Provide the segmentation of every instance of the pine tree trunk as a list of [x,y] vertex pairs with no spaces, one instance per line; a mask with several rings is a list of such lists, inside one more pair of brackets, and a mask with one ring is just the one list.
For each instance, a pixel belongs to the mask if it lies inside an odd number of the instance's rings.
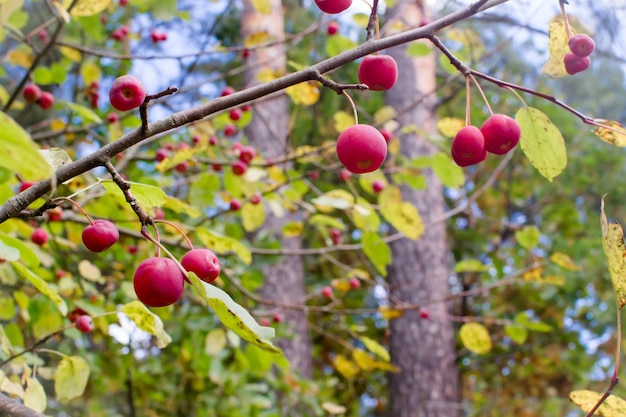
[[[454,417],[459,415],[458,373],[456,369],[453,326],[445,317],[448,308],[445,303],[428,304],[429,319],[420,318],[419,312],[412,311],[390,322],[390,350],[392,362],[402,370],[389,376],[389,399],[388,416],[393,417]],[[446,297],[449,293],[448,279],[449,275],[445,224],[440,222],[428,225],[423,236],[417,241],[403,239],[391,243],[393,260],[389,270],[390,295],[392,299],[412,304]],[[396,109],[401,126],[416,126],[421,132],[434,133],[436,128],[435,97],[429,94],[435,91],[435,54],[418,58],[406,56],[406,45],[387,51],[397,61],[399,69],[398,83],[386,94],[387,103]],[[444,214],[443,187],[432,171],[426,170],[427,189],[418,191],[407,187],[401,187],[404,199],[415,205],[426,225]],[[426,9],[425,1],[401,0],[393,8],[387,11],[387,26],[392,21],[400,22],[407,27],[413,27],[425,17]],[[415,132],[401,136],[401,154],[409,158],[434,154],[437,148],[426,139]]]
[[[253,106],[253,120],[245,130],[250,142],[265,158],[275,158],[284,154],[287,147],[289,110],[286,96],[281,95],[264,100]],[[285,256],[277,264],[264,267],[265,283],[259,293],[260,297],[286,304],[296,304],[305,297],[304,274],[301,258],[297,256]],[[287,338],[278,341],[278,345],[282,348],[290,362],[293,370],[303,377],[311,378],[313,370],[312,363],[311,343],[308,331],[308,319],[306,313],[302,311],[285,310],[278,313],[289,328],[292,334]],[[281,0],[269,0],[273,11],[269,14],[263,14],[256,11],[250,0],[245,0],[242,18],[242,30],[244,37],[265,31],[275,40],[284,39],[284,18]],[[252,51],[246,61],[250,68],[244,73],[248,85],[258,84],[257,75],[264,70],[270,69],[284,73],[286,66],[286,48],[281,44],[268,48],[263,48]],[[272,230],[284,249],[292,250],[301,248],[300,240],[296,238],[285,238],[281,232],[285,224],[293,220],[288,212],[282,217],[273,216],[268,208],[268,217],[264,226],[264,230]]]

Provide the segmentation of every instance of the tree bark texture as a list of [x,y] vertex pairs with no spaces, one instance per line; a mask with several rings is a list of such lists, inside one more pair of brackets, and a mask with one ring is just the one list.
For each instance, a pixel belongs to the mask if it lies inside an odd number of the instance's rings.
[[5,395],[0,393],[0,417],[43,417],[44,415],[33,410],[27,407],[23,404],[17,400],[12,399]]
[[[251,144],[266,158],[275,158],[284,154],[287,148],[289,107],[286,95],[282,94],[274,97],[264,99],[253,106],[253,119],[245,130]],[[284,256],[279,263],[264,267],[265,282],[259,293],[261,297],[281,303],[292,304],[305,298],[304,271],[301,258],[297,256]],[[310,378],[313,372],[311,343],[308,331],[308,317],[304,311],[283,310],[279,312],[282,320],[289,327],[291,335],[277,342],[289,360],[293,370],[303,377]],[[281,0],[269,0],[273,11],[269,14],[261,14],[253,6],[251,0],[245,0],[242,18],[242,31],[244,38],[254,33],[267,32],[272,39],[279,40],[284,38],[284,19]],[[245,73],[247,85],[259,84],[257,75],[268,68],[283,74],[286,69],[286,47],[280,43],[275,46],[253,50],[247,59],[248,69]],[[294,220],[287,210],[282,217],[274,216],[268,208],[268,214],[264,229],[272,231],[283,249],[291,250],[300,249],[301,243],[298,238],[285,238],[281,232],[284,225]]]
[[[430,319],[422,319],[417,311],[406,312],[402,317],[392,320],[390,324],[390,352],[393,363],[402,370],[389,376],[389,399],[388,416],[393,417],[454,417],[459,415],[458,373],[455,362],[454,333],[452,323],[445,320],[448,308],[445,303],[428,304]],[[394,300],[414,304],[435,299],[441,299],[449,295],[449,274],[445,224],[440,222],[428,226],[423,236],[417,241],[403,239],[391,243],[393,260],[389,270],[390,297]],[[435,97],[433,93],[436,87],[435,70],[435,53],[422,57],[408,57],[404,45],[386,51],[397,61],[399,69],[398,82],[386,94],[387,103],[396,109],[400,126],[415,126],[418,132],[436,133]],[[418,191],[404,186],[402,190],[404,199],[416,206],[426,225],[444,215],[443,187],[431,170],[425,170],[427,189]],[[416,26],[427,16],[426,1],[401,0],[387,12],[386,27],[394,27],[399,21],[405,29]],[[419,133],[409,133],[401,136],[401,154],[409,158],[433,155],[437,148]]]

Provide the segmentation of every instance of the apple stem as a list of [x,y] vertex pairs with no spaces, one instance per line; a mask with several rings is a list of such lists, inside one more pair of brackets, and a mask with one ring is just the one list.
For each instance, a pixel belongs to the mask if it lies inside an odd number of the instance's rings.
[[51,200],[55,203],[58,201],[67,201],[74,205],[84,216],[88,221],[90,225],[91,225],[95,224],[93,220],[79,204],[70,198],[66,197],[58,197],[53,200]]
[[158,230],[153,223],[153,228],[155,229],[155,233],[157,237],[156,239],[151,236],[148,232],[146,226],[142,227],[142,235],[156,245],[158,249],[157,252],[157,256],[161,258],[161,250],[176,264],[183,274],[186,281],[189,282],[188,273],[180,263],[176,257],[163,245],[160,242],[158,236]]
[[490,115],[494,114],[485,94],[483,90],[478,82],[475,77],[471,74],[469,76],[476,86],[484,101],[488,109]]
[[166,220],[155,220],[155,223],[161,223],[166,224],[176,229],[183,237],[187,243],[190,249],[191,250],[195,249],[191,241],[187,235],[182,229],[181,227],[174,223]]
[[569,22],[567,14],[565,11],[565,7],[566,1],[560,0],[559,4],[564,20],[565,27],[568,39],[571,39],[573,35]]
[[355,120],[355,124],[358,124],[358,116],[357,109],[355,103],[349,94],[344,90],[343,92],[342,90],[342,94],[345,95],[350,102],[352,107]]
[[465,77],[466,85],[466,126],[472,125],[471,124],[471,119],[470,115],[471,111],[470,109],[471,99],[471,93],[470,95],[471,89],[470,78],[467,74]]

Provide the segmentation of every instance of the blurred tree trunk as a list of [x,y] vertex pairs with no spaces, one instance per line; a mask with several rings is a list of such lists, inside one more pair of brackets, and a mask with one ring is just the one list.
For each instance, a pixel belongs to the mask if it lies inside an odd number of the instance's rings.
[[[422,319],[417,311],[408,312],[390,323],[390,351],[393,363],[402,370],[389,376],[389,399],[388,416],[393,417],[454,417],[459,415],[458,373],[456,368],[453,325],[444,319],[448,309],[445,303],[427,305],[431,319]],[[395,300],[411,304],[418,304],[426,300],[441,299],[449,295],[448,251],[446,245],[446,233],[444,221],[427,226],[424,236],[416,241],[404,239],[391,243],[393,262],[389,269],[390,296]],[[417,58],[407,56],[406,45],[387,51],[397,61],[399,69],[398,83],[386,94],[387,103],[396,109],[401,126],[415,126],[426,134],[435,133],[436,127],[435,96],[429,94],[435,91],[435,54]],[[402,188],[404,199],[416,206],[423,220],[427,224],[441,217],[444,213],[443,187],[431,170],[426,170],[427,189],[418,191],[407,187]],[[401,0],[387,12],[387,27],[392,21],[401,22],[404,28],[413,27],[427,17],[426,1]],[[401,135],[401,154],[409,158],[435,154],[436,148],[427,139],[415,133]]]
[[[245,130],[250,142],[265,158],[275,158],[284,154],[287,148],[289,108],[286,95],[280,95],[264,99],[253,107],[253,120]],[[305,297],[304,272],[301,258],[297,256],[285,256],[279,263],[264,267],[265,282],[259,294],[264,298],[287,304],[297,304]],[[292,369],[302,376],[310,379],[313,370],[312,363],[311,343],[308,331],[308,319],[306,313],[302,311],[285,310],[280,312],[280,316],[292,333],[287,339],[278,340],[278,345],[282,348],[292,365]],[[284,19],[281,0],[269,0],[272,10],[270,14],[262,14],[255,9],[250,0],[245,0],[242,18],[242,30],[244,38],[259,32],[267,32],[274,40],[284,39]],[[246,60],[248,67],[245,73],[246,82],[249,86],[258,83],[257,77],[259,73],[268,69],[284,73],[286,68],[286,47],[280,45],[254,50]],[[283,249],[299,249],[301,245],[298,238],[285,238],[281,232],[285,224],[293,220],[289,212],[282,217],[273,216],[269,210],[264,229],[273,231]]]

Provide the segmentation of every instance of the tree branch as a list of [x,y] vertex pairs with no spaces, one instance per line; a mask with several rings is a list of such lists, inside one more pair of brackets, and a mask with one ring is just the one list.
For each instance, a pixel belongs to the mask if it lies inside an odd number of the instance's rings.
[[27,407],[18,401],[10,398],[5,395],[0,393],[0,417],[44,417],[44,415],[33,410]]

